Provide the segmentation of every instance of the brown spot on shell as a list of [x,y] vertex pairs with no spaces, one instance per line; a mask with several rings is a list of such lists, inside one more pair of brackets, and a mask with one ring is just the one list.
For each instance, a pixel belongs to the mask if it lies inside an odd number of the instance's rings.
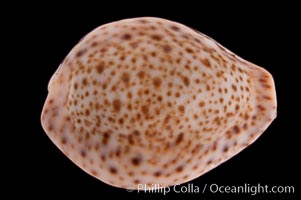
[[142,160],[141,156],[137,156],[133,158],[132,157],[131,161],[134,166],[139,166],[141,164]]
[[183,166],[179,166],[174,170],[179,173],[183,171]]
[[232,83],[231,88],[235,91],[237,91],[237,87],[233,84]]
[[115,111],[120,111],[121,107],[121,101],[118,99],[114,99],[116,100],[113,100],[112,104]]
[[239,127],[238,127],[236,124],[233,128],[234,133],[238,134],[240,131]]
[[76,53],[76,57],[80,57],[84,55],[87,51],[88,50],[85,49],[81,50]]
[[174,25],[173,24],[170,28],[174,31],[178,31],[176,32],[180,31],[180,28]]
[[158,77],[156,77],[153,79],[153,83],[155,87],[159,87],[161,84],[161,79]]
[[188,77],[184,76],[182,77],[183,83],[186,85],[184,86],[189,86],[190,82]]
[[143,71],[139,71],[138,74],[137,74],[140,79],[144,78],[145,74]]
[[123,73],[121,78],[124,83],[129,83],[130,79],[130,77],[129,73]]
[[205,102],[204,101],[200,101],[198,105],[201,107],[204,107],[205,106]]
[[87,86],[88,82],[87,78],[83,78],[82,80],[82,84],[85,86]]
[[103,63],[99,63],[96,67],[97,72],[100,74],[104,71],[104,64]]
[[127,33],[123,35],[122,38],[124,40],[130,40],[132,37],[132,35]]
[[110,167],[109,170],[111,174],[117,174],[118,171],[117,170],[115,167]]
[[166,54],[167,53],[171,52],[172,48],[168,45],[163,45],[162,48],[163,46],[163,50]]
[[175,141],[175,144],[178,145],[182,142],[184,137],[184,133],[180,133],[177,137]]
[[147,105],[143,105],[141,108],[142,113],[146,115],[147,115],[149,111],[149,107]]
[[210,68],[211,66],[210,62],[206,57],[205,59],[201,59],[202,64],[206,67]]
[[180,112],[185,112],[185,107],[182,105],[181,104],[178,108]]
[[191,54],[195,52],[190,48],[186,48],[185,50],[189,53]]
[[162,40],[162,36],[157,34],[154,34],[150,37],[154,40],[155,40],[159,41]]
[[158,177],[162,175],[162,172],[160,171],[158,171],[153,174],[155,177]]
[[85,150],[81,150],[80,153],[82,157],[86,157],[86,151]]

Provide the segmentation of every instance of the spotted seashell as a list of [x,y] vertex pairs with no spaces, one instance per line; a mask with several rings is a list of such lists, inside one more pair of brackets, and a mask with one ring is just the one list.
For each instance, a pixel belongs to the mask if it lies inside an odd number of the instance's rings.
[[84,37],[71,51],[51,79],[48,88],[49,92],[41,117],[43,127],[50,138],[65,155],[86,172],[100,180],[111,185],[124,188],[131,184],[137,189],[137,184],[160,184],[164,187],[186,182],[198,177],[232,157],[252,143],[260,136],[276,116],[276,95],[272,76],[265,70],[237,56],[207,36],[181,24],[163,19],[146,17],[142,18],[127,19],[103,25],[97,28]]

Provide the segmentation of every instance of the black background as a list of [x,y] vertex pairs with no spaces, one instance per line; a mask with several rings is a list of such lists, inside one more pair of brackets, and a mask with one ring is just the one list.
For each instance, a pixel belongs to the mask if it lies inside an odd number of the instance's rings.
[[[256,142],[239,154],[228,161],[202,176],[190,182],[202,188],[206,184],[216,183],[222,185],[242,185],[246,183],[253,185],[294,185],[296,194],[243,195],[235,194],[185,194],[200,199],[207,197],[215,199],[222,199],[226,197],[237,199],[253,198],[258,199],[292,199],[297,198],[299,187],[297,180],[300,175],[300,165],[296,162],[300,161],[298,133],[298,108],[295,103],[298,98],[298,81],[296,69],[301,64],[297,62],[298,52],[294,48],[298,46],[297,27],[301,25],[293,6],[283,5],[256,5],[246,4],[242,5],[236,4],[226,7],[217,3],[209,6],[195,4],[181,3],[174,3],[166,7],[156,3],[139,2],[140,4],[117,4],[108,5],[78,4],[77,9],[60,5],[31,5],[38,7],[15,12],[18,19],[10,23],[12,34],[16,39],[18,48],[13,50],[20,57],[13,56],[10,61],[14,64],[11,73],[18,74],[11,79],[18,84],[13,90],[9,90],[10,95],[17,95],[11,102],[15,110],[9,113],[7,119],[11,121],[9,135],[13,137],[15,142],[2,142],[9,144],[9,154],[5,153],[9,158],[7,174],[10,178],[7,185],[19,192],[25,197],[39,196],[39,191],[46,195],[77,197],[81,195],[101,198],[102,193],[116,194],[120,193],[125,196],[136,197],[137,193],[129,193],[125,190],[107,185],[85,173],[64,156],[46,135],[40,124],[40,116],[43,104],[47,95],[47,85],[50,78],[60,63],[77,42],[87,33],[100,25],[121,19],[133,17],[148,16],[161,17],[182,23],[199,31],[213,38],[227,48],[247,60],[265,68],[273,75],[276,86],[278,105],[278,115],[276,119],[260,138]],[[138,198],[146,196],[138,194]],[[164,196],[157,193],[157,197]],[[175,195],[179,197],[185,195]]]

